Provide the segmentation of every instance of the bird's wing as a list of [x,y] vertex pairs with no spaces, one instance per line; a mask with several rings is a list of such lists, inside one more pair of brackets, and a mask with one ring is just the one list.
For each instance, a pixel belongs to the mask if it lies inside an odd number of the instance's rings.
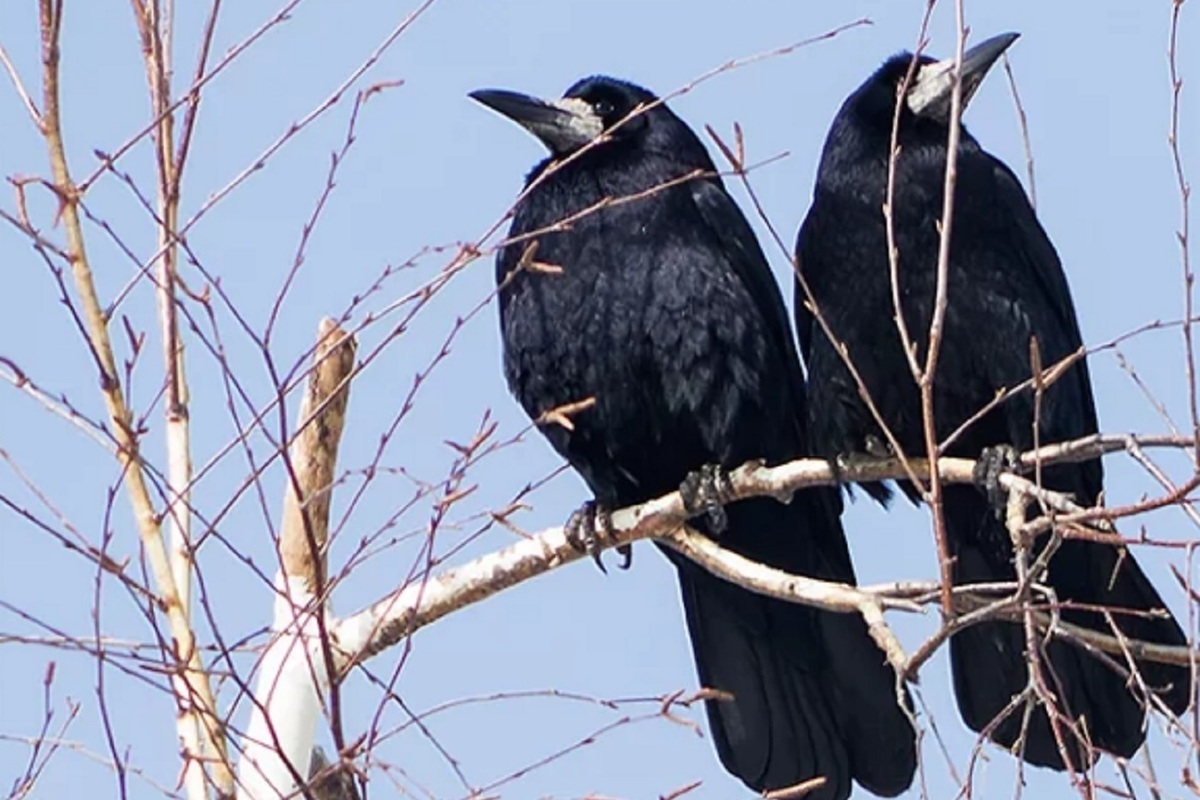
[[998,202],[1010,211],[1017,235],[1023,246],[1025,260],[1030,267],[1044,294],[1048,298],[1063,329],[1071,335],[1076,346],[1082,341],[1067,280],[1056,251],[1038,220],[1017,178],[1005,164],[996,159],[992,159]]
[[807,238],[806,233],[817,207],[814,201],[813,207],[805,217],[798,232],[794,250],[797,274],[793,281],[794,301],[794,313],[800,350],[806,370],[810,368],[811,348],[815,318],[806,302],[807,299],[800,281],[800,276],[804,271],[804,263],[802,253]]
[[777,284],[756,237],[745,216],[716,179],[695,180],[690,184],[693,200],[703,219],[719,242],[731,265],[750,295],[756,308],[763,314],[774,343],[785,360],[800,421],[805,419],[805,389],[795,345],[789,326],[786,309]]
[[[1049,311],[1066,339],[1063,343],[1065,352],[1054,354],[1057,359],[1082,346],[1082,338],[1071,293],[1059,258],[1049,238],[1039,222],[1018,179],[1006,165],[996,159],[992,159],[998,201],[1011,212],[1020,263],[1027,267],[1036,287],[1049,305]],[[1080,384],[1084,430],[1076,435],[1097,431],[1097,424],[1095,405],[1086,361],[1081,361],[1074,372]]]
[[[690,182],[692,198],[702,218],[722,248],[735,272],[749,293],[756,308],[760,310],[774,344],[783,361],[795,410],[794,418],[799,439],[807,449],[811,447],[807,427],[808,412],[804,379],[782,296],[755,234],[741,211],[716,178]],[[841,492],[822,492],[836,521],[843,509]],[[843,539],[840,543],[841,556],[848,560]]]

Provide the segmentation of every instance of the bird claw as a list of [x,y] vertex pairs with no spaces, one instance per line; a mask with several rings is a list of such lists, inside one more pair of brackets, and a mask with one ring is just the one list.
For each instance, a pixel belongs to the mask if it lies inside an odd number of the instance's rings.
[[868,434],[864,440],[864,448],[866,453],[870,456],[876,458],[892,458],[895,454],[891,445],[873,434]]
[[[577,550],[591,556],[602,573],[607,574],[607,570],[602,561],[601,556],[604,549],[612,541],[614,534],[610,512],[593,501],[588,501],[571,514],[565,526],[565,532],[568,543]],[[621,569],[628,569],[632,560],[632,550],[628,543],[615,548],[623,557],[623,562],[619,565]]]
[[1006,473],[1012,473],[1018,465],[1017,451],[1011,445],[1003,444],[983,448],[973,471],[973,481],[986,492],[989,502],[998,518],[1002,516],[1006,507],[1007,491],[1001,486],[1000,477]]
[[851,450],[836,454],[834,466],[846,469],[862,464],[870,464],[879,459],[889,459],[895,457],[895,452],[889,443],[872,434],[867,434],[862,441],[862,450]]
[[847,493],[850,498],[855,499],[854,491],[856,486],[863,489],[869,497],[886,506],[891,502],[892,491],[883,481],[864,481],[857,483],[846,477],[845,473],[854,471],[859,466],[873,466],[879,459],[896,457],[890,446],[870,433],[863,441],[863,451],[852,451],[839,453],[828,461],[835,480]]
[[704,513],[711,534],[718,535],[727,527],[728,520],[724,507],[733,497],[733,487],[729,476],[724,468],[716,464],[705,464],[700,469],[688,473],[679,489],[686,513],[690,518]]

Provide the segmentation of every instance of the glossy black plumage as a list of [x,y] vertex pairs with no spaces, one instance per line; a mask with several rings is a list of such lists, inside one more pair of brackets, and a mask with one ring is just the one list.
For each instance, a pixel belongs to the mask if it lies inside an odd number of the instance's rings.
[[[510,237],[524,237],[502,249],[497,261],[505,376],[529,416],[592,396],[597,404],[572,418],[574,430],[551,424],[541,428],[557,451],[583,476],[599,503],[614,509],[676,490],[689,472],[713,462],[731,468],[753,458],[776,464],[804,454],[804,384],[781,296],[751,229],[725,190],[700,140],[663,104],[638,113],[611,133],[611,140],[579,153],[580,132],[610,126],[655,97],[645,90],[613,79],[591,78],[574,85],[558,108],[510,93],[482,92],[472,95],[533,130],[561,158],[544,161],[528,176],[531,187],[516,209]],[[914,731],[896,702],[895,676],[857,615],[825,613],[751,594],[667,552],[676,567],[700,681],[735,695],[732,702],[708,702],[707,711],[715,744],[724,766],[754,789],[779,788],[822,774],[828,783],[808,797],[831,800],[848,797],[853,779],[878,794],[895,795],[910,785],[915,767]],[[839,522],[840,502],[835,491],[801,491],[790,505],[759,498],[730,505],[721,543],[754,559],[797,573],[853,583],[854,575]],[[561,267],[561,274],[517,269],[530,241],[537,241],[536,261]],[[531,235],[596,205],[563,230]],[[708,174],[655,189],[698,170]]]
[[[963,129],[958,157],[945,332],[935,380],[935,414],[940,441],[1003,390],[1030,378],[1030,338],[1036,336],[1044,366],[1051,365],[1082,346],[1070,292],[1058,257],[1013,173]],[[903,352],[894,319],[883,212],[890,136],[897,93],[912,56],[904,53],[888,61],[843,104],[828,134],[810,209],[797,238],[797,265],[834,337],[843,343],[883,418],[907,454],[925,453],[919,395]],[[901,111],[894,208],[903,313],[923,363],[933,305],[948,127],[941,114],[915,115],[907,103]],[[1126,677],[1073,646],[1056,639],[1046,649],[1046,662],[1063,711],[1086,721],[1092,744],[1104,750],[1128,756],[1143,742],[1143,708],[1125,687]],[[869,436],[885,442],[841,359],[815,319],[797,282],[797,326],[808,371],[813,446],[826,457],[864,451]],[[1027,683],[1023,631],[1012,623],[988,622],[953,636],[950,647],[955,689],[963,719],[976,732],[988,724]],[[1165,606],[1132,556],[1105,545],[1070,539],[1054,557],[1046,579],[1060,600],[1142,610]],[[945,487],[944,512],[956,583],[1014,580],[1010,537],[980,488],[959,485]],[[1081,360],[1046,391],[1040,409],[1040,444],[1075,439],[1098,431],[1087,363]],[[982,418],[950,447],[947,454],[975,458],[984,448],[1008,443],[1023,451],[1033,445],[1034,397],[1025,391]],[[1045,486],[1072,494],[1085,506],[1094,504],[1103,486],[1099,460],[1044,469]],[[1177,714],[1188,705],[1189,670],[1142,661],[1141,674]],[[1028,762],[1063,770],[1064,764],[1044,711],[1037,709],[1023,751]],[[1128,637],[1171,645],[1187,643],[1175,619],[1116,615]],[[964,70],[973,87],[1012,38],[997,38],[980,46],[973,69]],[[1067,609],[1063,619],[1109,633],[1110,629],[1099,614]],[[1019,712],[996,730],[992,738],[1008,746],[1016,740],[1021,723]],[[1067,744],[1076,768],[1085,764],[1077,741]],[[879,497],[882,486],[866,488]]]

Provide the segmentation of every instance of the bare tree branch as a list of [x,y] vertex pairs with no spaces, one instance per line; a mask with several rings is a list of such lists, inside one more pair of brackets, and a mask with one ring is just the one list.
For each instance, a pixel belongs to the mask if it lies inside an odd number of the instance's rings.
[[[67,240],[70,263],[88,337],[87,343],[98,370],[100,388],[118,445],[117,459],[125,470],[126,484],[142,543],[153,574],[160,607],[169,621],[180,683],[178,729],[185,748],[185,770],[195,776],[209,763],[213,782],[222,794],[232,789],[224,737],[209,679],[199,658],[194,632],[184,606],[161,528],[161,519],[150,496],[131,412],[120,383],[106,318],[99,300],[85,244],[79,210],[79,193],[69,171],[61,121],[59,72],[62,2],[39,0],[42,43],[44,134]],[[204,777],[185,779],[192,800],[201,800],[208,795]]]
[[[269,800],[290,795],[303,785],[309,774],[316,720],[321,709],[321,694],[329,687],[336,701],[336,684],[330,688],[329,676],[333,658],[325,625],[325,553],[329,524],[330,489],[334,482],[337,453],[346,417],[356,343],[330,319],[321,321],[313,367],[299,415],[298,432],[292,442],[288,459],[290,467],[278,548],[281,570],[276,580],[277,594],[271,641],[263,655],[254,694],[255,705],[243,742],[243,753],[238,769],[239,797],[245,800]],[[336,718],[336,705],[332,703],[331,714]]]
[[[563,529],[558,526],[428,579],[401,587],[370,606],[330,625],[337,651],[339,672],[397,643],[427,624],[536,576],[584,557],[569,543]],[[663,541],[716,574],[762,594],[827,609],[862,614],[873,635],[892,663],[908,675],[917,665],[909,661],[880,617],[884,609],[917,611],[915,595],[925,604],[930,584],[894,584],[869,590],[790,574],[752,563],[686,527],[686,513],[678,491],[648,502],[612,513],[612,536],[603,544],[608,548],[651,537]],[[930,466],[928,460],[911,458],[904,464],[895,459],[859,460],[835,468],[823,459],[804,459],[769,468],[757,462],[744,465],[730,473],[733,500],[766,495],[786,502],[796,490],[848,482],[880,481],[907,478],[911,471],[928,477]],[[1148,659],[1190,664],[1190,650],[1141,643],[1133,644],[1042,616],[1035,617],[1038,625],[1108,652],[1132,652]],[[1096,437],[1044,447],[1021,455],[1020,463],[1050,465],[1136,446],[1139,437]],[[1091,518],[1107,525],[1112,515],[1105,509],[1083,509],[1067,495],[1047,490],[1016,474],[1002,474],[998,482],[1006,490],[1075,519]],[[1024,610],[1016,605],[975,597],[972,592],[996,587],[951,587],[952,610],[974,611],[984,602],[995,606],[971,621],[993,618],[1024,619]],[[976,461],[945,457],[937,461],[939,479],[948,483],[972,483]],[[1146,437],[1158,446],[1193,447],[1187,437]],[[1034,535],[1040,529],[1035,520],[1025,524],[1023,535]],[[1137,506],[1122,510],[1124,516],[1139,513]],[[1099,533],[1117,545],[1121,540],[1111,534]]]

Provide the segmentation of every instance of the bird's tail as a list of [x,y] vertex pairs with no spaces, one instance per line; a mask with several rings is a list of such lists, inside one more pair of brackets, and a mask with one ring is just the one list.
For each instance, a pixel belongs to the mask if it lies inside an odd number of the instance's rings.
[[853,779],[875,794],[894,797],[910,786],[915,768],[915,732],[896,700],[896,675],[868,634],[859,615],[825,612],[757,595],[718,578],[675,555],[691,640],[701,684],[730,696],[705,703],[717,751],[724,767],[756,791],[787,787],[818,776],[826,777],[824,786],[804,796],[817,800],[842,800],[849,795]]
[[[1031,764],[1065,770],[1064,753],[1077,770],[1091,764],[1090,747],[1130,757],[1144,741],[1145,694],[1127,670],[1127,659],[1120,654],[1104,660],[1058,637],[1040,647],[1040,670],[1045,688],[1054,696],[1057,714],[1049,714],[1042,703],[1033,708],[1027,728],[1024,723],[1025,706],[1020,704],[1002,721],[995,721],[1029,683],[1025,629],[1017,623],[990,621],[957,632],[950,645],[955,690],[962,718],[970,728],[1011,749],[1025,728],[1022,757]],[[1112,618],[1125,637],[1168,645],[1186,645],[1186,637],[1131,554],[1108,545],[1080,540],[1064,540],[1042,581],[1055,590],[1058,601],[1113,609]],[[1015,580],[1010,549],[996,546],[1009,536],[973,487],[947,487],[945,510],[949,540],[957,544],[954,578],[956,584]],[[1190,670],[1182,667],[1137,660],[1142,682],[1176,714],[1184,712],[1190,700]],[[1112,629],[1102,612],[1063,608],[1060,619],[1112,636]],[[1122,608],[1143,614],[1119,613]]]

